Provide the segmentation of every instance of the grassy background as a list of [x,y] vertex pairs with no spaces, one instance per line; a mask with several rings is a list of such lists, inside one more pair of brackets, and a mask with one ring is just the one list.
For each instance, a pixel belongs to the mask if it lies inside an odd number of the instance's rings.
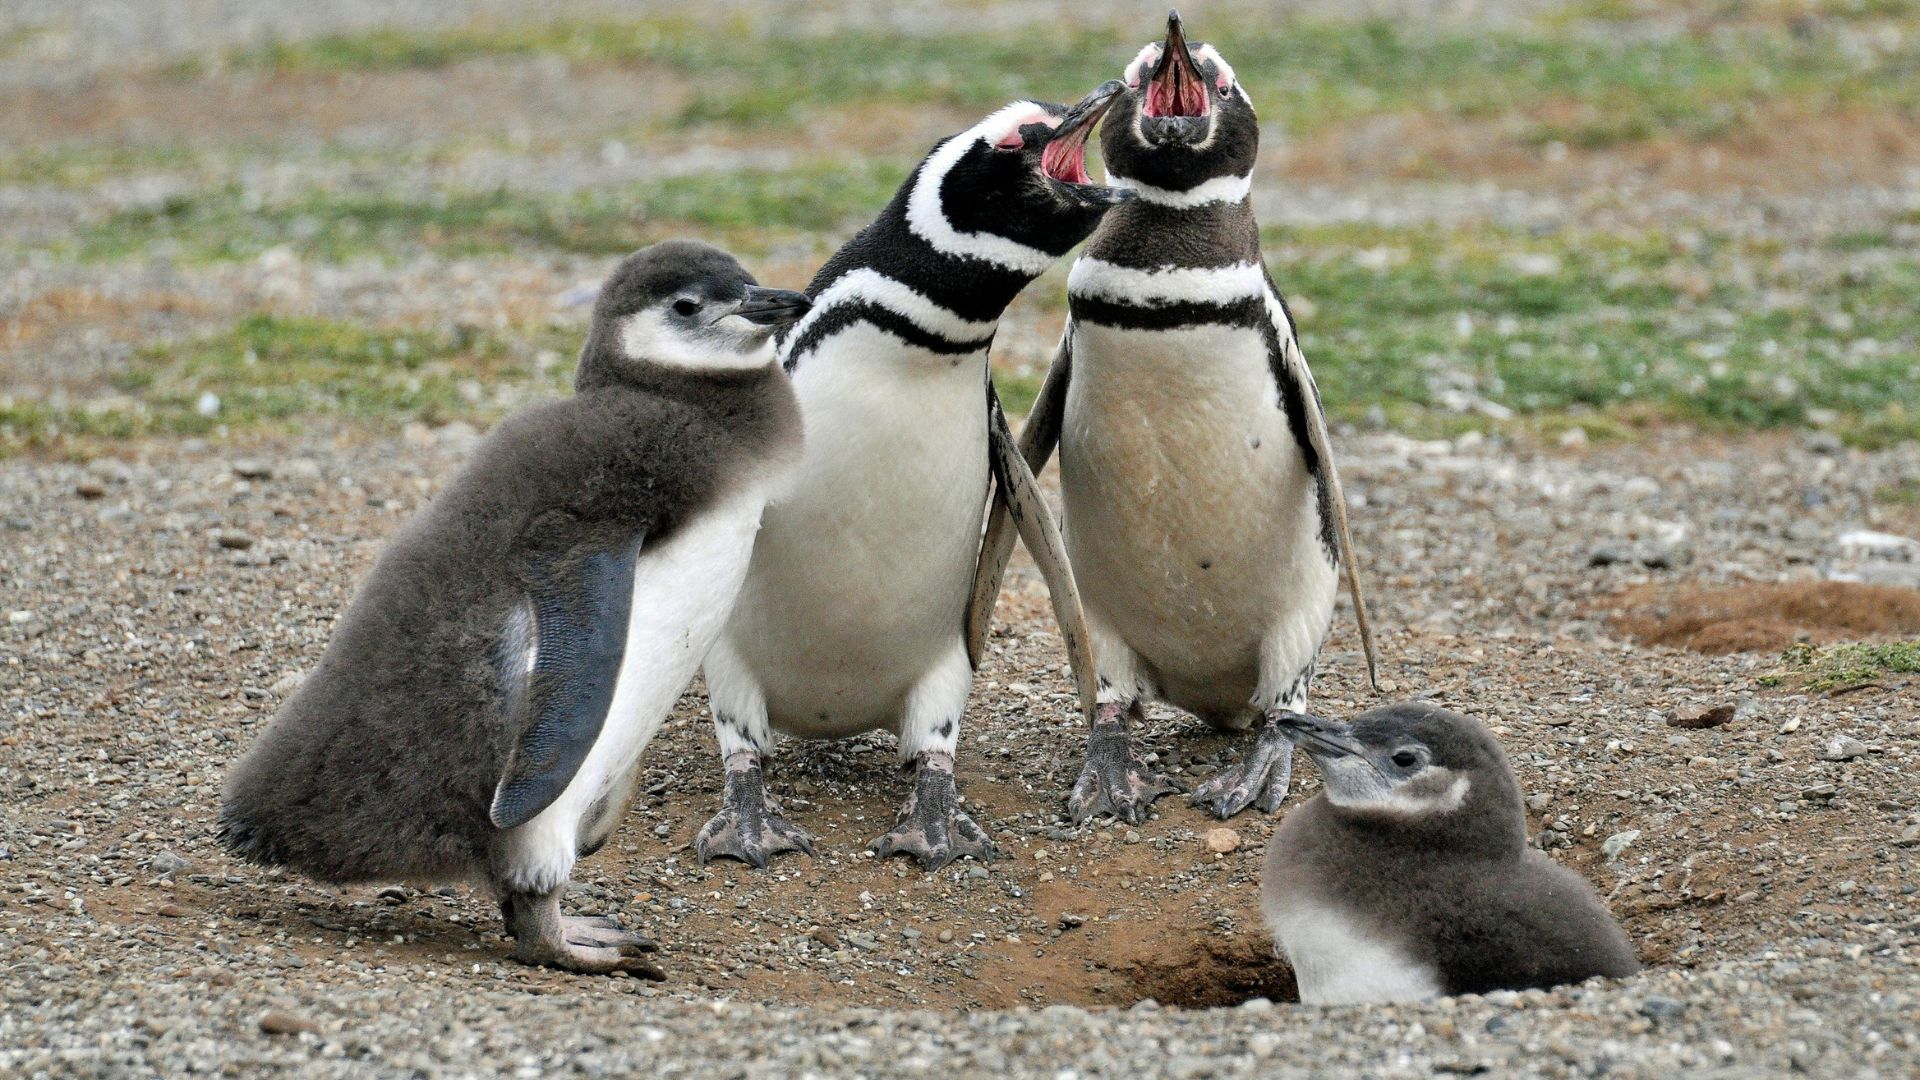
[[[292,79],[321,97],[361,78],[479,64],[559,62],[576,71],[613,69],[676,91],[668,107],[601,131],[511,147],[524,155],[587,153],[604,138],[635,146],[779,148],[785,164],[730,167],[566,190],[381,183],[387,170],[501,150],[502,138],[469,132],[395,149],[348,139],[121,138],[0,147],[0,184],[85,191],[143,176],[187,177],[168,198],[95,215],[30,254],[88,267],[163,262],[197,268],[241,265],[279,247],[314,265],[466,258],[532,262],[558,254],[610,258],[667,235],[697,234],[801,276],[879,207],[925,146],[919,134],[885,139],[900,116],[934,114],[952,125],[1021,94],[1066,98],[1117,72],[1143,36],[1140,28],[1081,23],[1034,27],[1019,35],[861,33],[833,38],[780,35],[744,23],[648,20],[479,26],[418,33],[387,30],[246,48],[129,76],[179,88],[235,79]],[[1731,429],[1819,424],[1865,445],[1920,436],[1920,211],[1852,223],[1808,249],[1692,225],[1669,235],[1570,230],[1539,235],[1490,226],[1321,226],[1267,231],[1267,257],[1302,318],[1303,341],[1332,412],[1349,422],[1380,413],[1410,431],[1582,428],[1602,438],[1646,422],[1680,420]],[[1302,139],[1387,119],[1490,125],[1512,147],[1630,155],[1651,144],[1737,145],[1787,117],[1880,116],[1920,124],[1920,2],[1726,2],[1712,5],[1598,3],[1513,28],[1278,20],[1200,26],[1234,62],[1277,140]],[[281,427],[315,417],[374,423],[490,417],[519,399],[562,386],[579,331],[577,314],[471,332],[447,326],[373,326],[262,314],[180,341],[143,344],[104,395],[80,402],[33,394],[0,398],[0,449],[59,445],[70,439]],[[349,167],[366,182],[251,185],[245,168],[286,158]],[[1009,346],[1000,374],[1012,408],[1030,399],[1044,346]],[[1020,302],[1036,327],[1056,326],[1064,297],[1057,272]],[[225,403],[217,424],[194,407],[210,391]],[[871,138],[821,137],[853,128]]]

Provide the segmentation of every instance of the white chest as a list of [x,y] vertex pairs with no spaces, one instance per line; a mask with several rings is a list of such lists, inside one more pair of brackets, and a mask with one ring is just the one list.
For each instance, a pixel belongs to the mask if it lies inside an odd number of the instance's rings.
[[1345,1004],[1421,1000],[1441,996],[1443,989],[1436,972],[1411,957],[1404,948],[1368,932],[1339,909],[1315,902],[1305,901],[1283,905],[1270,901],[1265,915],[1280,950],[1294,968],[1302,1002],[1310,1004]]
[[770,513],[770,525],[805,516],[826,530],[821,541],[832,544],[836,535],[859,530],[878,543],[914,541],[922,535],[946,535],[957,522],[977,520],[987,480],[986,353],[944,355],[916,349],[870,324],[857,324],[837,334],[803,362],[793,376],[806,427],[805,456],[790,493]]

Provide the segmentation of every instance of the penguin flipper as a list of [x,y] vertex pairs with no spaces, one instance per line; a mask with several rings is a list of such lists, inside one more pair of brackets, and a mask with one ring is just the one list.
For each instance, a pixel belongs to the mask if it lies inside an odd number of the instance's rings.
[[565,791],[599,735],[611,705],[626,644],[636,560],[644,537],[616,550],[575,549],[535,558],[531,593],[537,648],[533,671],[513,719],[519,728],[504,772],[497,784],[489,816],[495,827],[509,830],[533,819]]
[[[996,393],[989,380],[988,389],[989,434],[993,471],[1001,497],[997,500],[1020,533],[1047,584],[1054,613],[1070,661],[1083,715],[1091,721],[1096,703],[1095,671],[1089,636],[1077,586],[1057,525],[1028,465],[1009,428]],[[993,579],[994,592],[998,591],[998,574]]]
[[[998,481],[999,471],[996,466],[996,497],[992,502],[975,573],[966,624],[966,643],[970,664],[976,671],[984,654],[985,642],[1005,571],[1013,549],[1015,533],[1006,499],[998,494],[1005,489]],[[1057,446],[1062,426],[1067,387],[1070,377],[1071,329],[1069,325],[1020,434],[1017,445],[1031,476],[1041,471]],[[989,379],[989,413],[1000,417],[999,426],[1004,429],[1005,421]]]
[[1283,408],[1292,394],[1298,396],[1303,431],[1297,428],[1296,435],[1303,436],[1316,462],[1315,477],[1320,489],[1322,511],[1331,519],[1323,524],[1331,528],[1333,545],[1346,577],[1365,656],[1370,687],[1379,692],[1375,645],[1351,538],[1346,501],[1334,459],[1322,401],[1316,383],[1302,353],[1291,319],[1269,273],[1267,277],[1267,299],[1274,337],[1269,343],[1275,375],[1280,384]]

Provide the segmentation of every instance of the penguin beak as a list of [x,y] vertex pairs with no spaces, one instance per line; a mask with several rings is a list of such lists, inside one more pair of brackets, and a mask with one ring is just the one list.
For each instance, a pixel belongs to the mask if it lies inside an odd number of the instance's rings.
[[774,327],[784,327],[795,323],[811,309],[812,302],[806,293],[748,285],[745,296],[729,314],[739,316],[755,324]]
[[1132,197],[1133,191],[1096,184],[1086,170],[1085,158],[1088,141],[1099,122],[1127,87],[1120,80],[1110,80],[1094,90],[1068,111],[1043,149],[1041,155],[1041,172],[1057,191],[1074,200],[1089,205],[1111,206]]
[[1307,714],[1290,712],[1279,715],[1278,721],[1284,735],[1291,741],[1317,758],[1333,758],[1351,756],[1364,756],[1364,747],[1351,735],[1351,726]]
[[1141,110],[1141,131],[1155,143],[1197,143],[1205,138],[1210,126],[1209,118],[1211,103],[1205,80],[1188,46],[1178,11],[1169,11],[1168,30],[1157,65],[1146,79]]
[[1186,41],[1182,22],[1177,11],[1169,11],[1168,31],[1158,63],[1148,78],[1144,112],[1147,117],[1200,117],[1208,114],[1210,103],[1204,79]]

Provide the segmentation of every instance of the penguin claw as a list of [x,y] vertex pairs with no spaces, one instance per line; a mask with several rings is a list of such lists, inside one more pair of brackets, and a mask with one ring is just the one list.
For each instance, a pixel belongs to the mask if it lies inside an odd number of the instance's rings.
[[812,834],[780,817],[778,804],[766,793],[759,767],[755,765],[745,770],[728,770],[723,809],[705,824],[695,839],[696,854],[702,866],[719,857],[733,858],[759,869],[766,869],[772,857],[784,852],[797,851],[811,857],[815,854]]
[[1278,809],[1290,789],[1293,761],[1293,746],[1270,720],[1241,763],[1220,771],[1199,786],[1192,795],[1190,804],[1206,809],[1219,819],[1227,819],[1256,804],[1262,812],[1271,813]]
[[702,829],[696,839],[696,854],[702,865],[721,857],[732,858],[762,870],[766,869],[774,856],[786,852],[799,852],[811,857],[815,855],[813,837],[807,831],[784,820],[769,808],[760,814],[744,814],[734,807],[728,807],[716,814]]
[[1150,813],[1153,802],[1163,796],[1180,792],[1181,788],[1167,777],[1151,770],[1134,747],[1125,726],[1117,720],[1096,722],[1089,738],[1087,759],[1067,802],[1070,819],[1077,824],[1101,814],[1108,814],[1130,825],[1142,824]]
[[563,936],[568,945],[616,949],[627,955],[656,952],[659,948],[655,942],[641,934],[623,929],[611,918],[599,916],[562,916]]
[[901,808],[895,827],[875,840],[869,848],[878,859],[901,854],[912,856],[923,871],[937,871],[965,855],[984,862],[1004,857],[988,837],[984,829],[960,807],[950,765],[944,770],[923,760],[917,770],[915,788]]
[[665,980],[665,972],[641,955],[658,950],[656,944],[641,934],[622,929],[614,919],[602,916],[567,916],[560,914],[558,900],[561,889],[544,894],[508,893],[501,902],[508,935],[516,940],[516,958],[522,963],[585,974],[624,974],[656,981]]

